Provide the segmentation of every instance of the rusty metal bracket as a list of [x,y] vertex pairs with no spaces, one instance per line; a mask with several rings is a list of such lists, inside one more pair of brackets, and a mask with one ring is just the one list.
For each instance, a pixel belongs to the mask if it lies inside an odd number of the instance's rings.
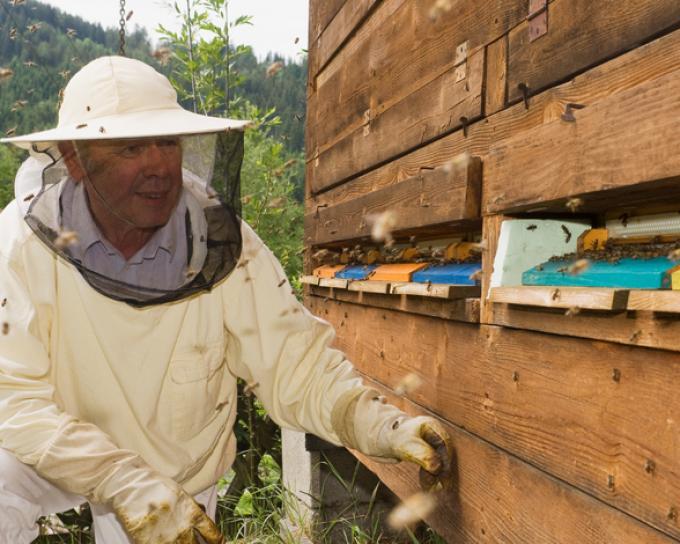
[[465,79],[467,74],[467,64],[468,48],[469,42],[467,41],[460,44],[456,47],[456,53],[454,62],[455,76],[455,83],[459,82]]
[[548,30],[548,0],[529,0],[529,12],[527,17],[529,32],[529,41],[532,42],[546,34]]
[[576,120],[573,114],[573,110],[579,110],[585,108],[585,105],[581,104],[573,103],[567,103],[565,106],[565,112],[561,115],[561,119],[566,122],[575,122]]

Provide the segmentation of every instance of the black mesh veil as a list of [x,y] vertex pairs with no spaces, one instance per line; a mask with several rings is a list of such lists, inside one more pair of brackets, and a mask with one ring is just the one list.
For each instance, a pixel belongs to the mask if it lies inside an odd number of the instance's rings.
[[86,247],[78,247],[79,240],[97,238],[91,232],[85,233],[72,228],[69,222],[82,225],[82,217],[68,218],[77,210],[86,215],[89,208],[85,207],[71,209],[74,191],[79,184],[72,179],[63,156],[57,146],[33,146],[33,155],[49,156],[49,163],[42,173],[42,186],[35,196],[31,195],[25,219],[39,238],[61,257],[76,267],[88,283],[101,294],[137,307],[143,307],[175,301],[210,289],[230,274],[240,257],[242,246],[240,217],[241,213],[240,174],[244,150],[244,134],[240,129],[215,134],[182,136],[180,140],[181,150],[182,205],[175,206],[172,223],[168,221],[167,225],[181,242],[181,259],[172,266],[177,268],[173,284],[161,285],[155,281],[134,282],[124,275],[113,273],[104,266],[88,264],[81,256]]

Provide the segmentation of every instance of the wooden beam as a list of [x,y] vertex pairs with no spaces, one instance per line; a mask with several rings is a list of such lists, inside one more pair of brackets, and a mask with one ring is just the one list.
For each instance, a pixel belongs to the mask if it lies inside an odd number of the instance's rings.
[[393,295],[401,295],[418,296],[451,299],[464,299],[468,298],[479,297],[480,293],[480,286],[461,286],[441,284],[434,284],[409,282],[407,283],[392,283],[390,291]]
[[384,189],[358,197],[352,201],[329,208],[322,208],[305,216],[305,243],[311,245],[326,244],[331,242],[370,239],[372,224],[370,217],[389,211],[394,219],[393,233],[398,236],[401,231],[416,231],[423,228],[441,225],[445,227],[457,222],[479,218],[481,193],[482,164],[478,157],[464,157],[447,167],[421,171],[419,175]]
[[605,205],[611,208],[618,204],[616,198],[619,194],[630,200],[630,189],[634,187],[667,199],[673,192],[678,195],[677,182],[680,177],[680,158],[675,139],[676,119],[680,118],[680,69],[600,101],[576,112],[576,122],[553,121],[493,146],[485,163],[485,213],[529,209],[580,195],[586,202],[593,193],[602,192],[600,196],[606,199]]
[[[478,326],[338,302],[325,303],[318,297],[308,297],[308,308],[336,325],[338,333],[336,344],[361,371],[394,390],[405,375],[414,372],[423,379],[423,386],[408,395],[410,399],[485,440],[597,498],[679,539],[680,521],[673,514],[680,504],[680,442],[677,428],[680,403],[675,376],[680,375],[680,353],[669,352],[484,325]],[[506,468],[501,469],[503,478],[511,478]]]
[[[605,544],[671,543],[677,541],[608,506],[465,431],[442,420],[451,437],[454,450],[454,475],[451,490],[435,492],[436,508],[427,518],[427,522],[448,542],[502,542],[506,544],[521,544],[541,542],[556,544]],[[381,463],[358,452],[351,452],[372,471],[400,498],[405,499],[420,491],[418,467],[411,463],[387,464]],[[418,406],[397,397],[379,383],[367,380],[368,384],[379,390],[393,404],[397,405],[411,415],[431,415]]]
[[[318,297],[324,304],[328,304],[332,301],[339,301],[402,312],[410,314],[419,314],[443,319],[473,323],[479,323],[479,298],[457,299],[453,300],[402,295],[398,296],[387,294],[372,293],[367,291],[358,291],[329,289],[321,287],[312,287],[307,291],[308,295]],[[328,314],[326,308],[320,308],[322,318]]]
[[336,15],[325,30],[319,37],[317,47],[317,63],[314,69],[314,75],[323,70],[330,60],[337,52],[351,35],[365,20],[370,15],[371,11],[381,0],[346,0]]
[[[431,5],[427,2],[408,2],[404,0],[383,0],[318,76],[319,107],[317,117],[308,119],[308,129],[314,137],[313,149],[317,149],[320,162],[314,193],[323,190],[350,176],[460,127],[460,117],[466,117],[470,123],[481,115],[484,46],[497,39],[526,16],[525,0],[494,0],[486,2],[458,2],[452,10],[433,21],[430,17]],[[466,80],[458,81],[456,77],[456,47],[466,41],[468,45]],[[353,152],[354,162],[348,162],[345,152]],[[419,44],[413,47],[414,36]]]
[[539,91],[597,64],[623,53],[680,24],[680,4],[675,0],[621,0],[614,2],[593,2],[589,0],[551,0],[548,9],[548,33],[539,39],[530,43],[527,22],[518,25],[509,33],[509,57],[508,76],[509,100],[516,101],[521,99],[520,83],[526,84],[530,91]]
[[[357,177],[351,181],[326,192],[310,196],[307,201],[308,212],[313,211],[319,206],[332,206],[385,187],[416,175],[422,168],[433,168],[446,164],[453,156],[467,151],[473,155],[481,156],[484,162],[489,152],[489,147],[513,136],[517,136],[548,121],[559,119],[567,103],[593,104],[637,86],[643,82],[680,69],[680,30],[635,49],[587,72],[564,84],[532,97],[527,111],[522,102],[505,109],[470,127],[467,138],[459,131],[426,145],[387,164]],[[316,176],[317,168],[313,168],[307,179]],[[490,201],[489,196],[484,196],[483,201]],[[484,193],[488,189],[485,182]],[[576,112],[577,116],[585,111]]]
[[494,303],[501,303],[552,308],[560,308],[564,309],[573,308],[593,310],[625,310],[628,299],[628,290],[600,288],[538,286],[521,286],[517,287],[491,287],[489,295],[489,300]]
[[487,54],[485,85],[485,108],[484,113],[487,117],[503,109],[506,105],[507,87],[507,61],[508,47],[507,36],[503,36],[487,46]]
[[[492,304],[493,312],[488,322],[502,326],[569,336],[601,340],[623,344],[676,351],[680,351],[680,316],[655,313],[650,311],[622,312],[615,313],[583,310],[565,315],[565,310],[503,304]],[[631,291],[629,295],[629,307],[635,292]]]
[[372,293],[385,294],[390,294],[390,285],[388,282],[380,281],[369,281],[353,281],[349,283],[348,288],[351,291]]
[[628,310],[644,310],[656,312],[680,313],[680,291],[664,291],[642,290],[631,290],[628,302]]

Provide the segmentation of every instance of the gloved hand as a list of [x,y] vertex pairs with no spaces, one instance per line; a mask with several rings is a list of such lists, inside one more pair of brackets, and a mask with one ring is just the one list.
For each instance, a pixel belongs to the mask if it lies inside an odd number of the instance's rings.
[[164,504],[152,505],[149,509],[149,513],[142,517],[131,518],[119,507],[116,512],[119,519],[135,544],[223,544],[225,540],[214,523],[195,501],[183,491],[179,491],[175,505]]
[[132,451],[120,449],[94,425],[69,418],[62,429],[35,466],[37,472],[64,490],[83,495],[91,502],[110,506],[135,544],[202,544],[201,537],[206,544],[222,544],[224,539],[215,525],[194,500],[172,479],[154,470],[138,455]]
[[449,435],[442,425],[435,419],[427,416],[411,417],[392,405],[386,404],[384,397],[374,390],[362,387],[348,392],[339,399],[333,409],[331,417],[333,427],[344,445],[371,456],[391,460],[414,462],[421,467],[421,485],[429,490],[440,480],[445,486],[449,479],[451,468],[452,448]]

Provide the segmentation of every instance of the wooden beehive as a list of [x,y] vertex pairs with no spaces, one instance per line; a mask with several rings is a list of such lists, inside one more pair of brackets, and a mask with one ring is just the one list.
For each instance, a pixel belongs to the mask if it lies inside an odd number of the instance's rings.
[[[550,218],[593,222],[615,210],[680,209],[680,3],[676,0],[450,0],[310,0],[310,25],[305,242],[308,249],[361,242],[371,234],[362,217],[389,209],[398,211],[395,235],[429,237],[481,230],[484,250],[481,295],[426,296],[411,289],[334,289],[320,285],[306,285],[306,306],[336,326],[338,344],[370,382],[410,413],[436,413],[448,427],[456,449],[455,490],[443,496],[428,522],[450,542],[557,543],[680,543],[680,292],[492,286],[492,274],[502,223],[511,219]],[[403,498],[418,490],[417,469],[407,465],[380,465],[361,459]],[[409,372],[421,376],[424,385],[400,398],[392,392]],[[449,166],[462,153],[467,159],[464,168]]]

